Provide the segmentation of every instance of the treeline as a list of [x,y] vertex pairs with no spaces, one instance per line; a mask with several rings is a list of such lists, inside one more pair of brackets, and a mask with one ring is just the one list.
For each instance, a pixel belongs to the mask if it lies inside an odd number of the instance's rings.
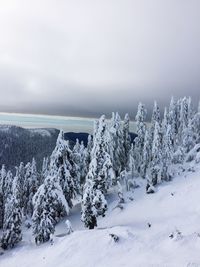
[[[89,136],[87,146],[77,140],[73,148],[69,147],[69,142],[65,141],[63,130],[59,134],[55,148],[49,160],[44,158],[42,171],[38,174],[35,161],[26,165],[20,164],[13,179],[11,171],[6,172],[3,166],[0,178],[0,226],[3,230],[1,241],[1,246],[5,249],[12,247],[22,239],[21,226],[23,221],[32,228],[35,241],[38,244],[48,241],[54,233],[56,224],[60,219],[69,214],[70,210],[73,206],[73,202],[78,196],[82,196],[82,210],[81,219],[86,228],[93,229],[97,224],[98,216],[104,216],[107,209],[106,195],[115,186],[125,182],[127,190],[133,185],[135,178],[141,177],[147,180],[146,193],[154,193],[156,185],[162,182],[171,180],[173,176],[171,166],[175,164],[183,164],[187,155],[200,140],[200,105],[196,112],[192,105],[191,99],[186,97],[176,100],[172,97],[169,107],[165,109],[163,119],[156,101],[153,109],[151,123],[147,125],[146,120],[147,111],[141,102],[138,106],[138,111],[136,115],[137,136],[132,144],[129,132],[129,118],[127,114],[122,122],[118,113],[113,113],[110,121],[103,116],[95,123],[93,137]],[[121,190],[118,195],[122,198]]]

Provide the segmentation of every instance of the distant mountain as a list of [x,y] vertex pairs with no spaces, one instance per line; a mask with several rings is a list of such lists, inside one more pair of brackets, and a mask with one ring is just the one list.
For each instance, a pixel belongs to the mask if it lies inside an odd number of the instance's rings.
[[81,133],[67,132],[64,136],[66,140],[70,140],[74,145],[76,141],[76,139],[80,139],[78,140],[83,141],[85,146],[87,145],[88,137],[89,134],[87,133]]
[[[50,156],[55,146],[59,130],[51,128],[41,129],[26,129],[21,127],[6,125],[0,125],[0,165],[5,164],[7,169],[12,169],[12,170],[22,162],[26,163],[32,160],[33,156],[35,158],[38,164],[38,168],[41,168],[43,159],[45,157]],[[83,141],[85,146],[87,145],[88,133],[79,133],[69,132],[65,134],[65,139],[69,141],[71,146],[75,145],[76,139]],[[136,136],[134,133],[130,133],[132,142]]]
[[0,125],[0,165],[5,164],[8,169],[14,169],[14,166],[18,166],[21,161],[25,163],[32,160],[34,156],[40,168],[42,164],[43,158],[51,154],[55,146],[57,138],[59,131],[55,129],[26,129],[19,127],[14,126]]

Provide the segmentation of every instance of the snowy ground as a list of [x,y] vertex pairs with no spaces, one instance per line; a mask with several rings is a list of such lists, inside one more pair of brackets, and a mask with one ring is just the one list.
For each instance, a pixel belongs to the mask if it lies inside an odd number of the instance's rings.
[[[99,220],[98,228],[94,230],[85,230],[80,222],[80,205],[76,206],[69,218],[74,228],[74,233],[68,236],[62,236],[65,232],[65,228],[64,221],[59,224],[56,230],[56,237],[53,245],[45,244],[38,247],[33,242],[30,231],[26,231],[23,242],[16,248],[0,256],[0,267],[110,267],[116,267],[120,266],[127,267],[146,267],[150,266],[175,267],[195,267],[200,266],[200,166],[196,167],[196,172],[186,172],[176,178],[171,182],[160,185],[157,193],[150,195],[146,195],[144,185],[134,192],[134,200],[132,201],[126,195],[126,203],[123,210],[116,208],[116,199],[112,194],[109,199],[110,204],[108,213],[106,217]],[[119,236],[119,242],[115,243],[109,234],[115,234]],[[143,185],[143,180],[139,182]],[[151,228],[147,225],[151,223]],[[178,230],[182,234],[177,234]],[[172,233],[173,237],[169,237]]]

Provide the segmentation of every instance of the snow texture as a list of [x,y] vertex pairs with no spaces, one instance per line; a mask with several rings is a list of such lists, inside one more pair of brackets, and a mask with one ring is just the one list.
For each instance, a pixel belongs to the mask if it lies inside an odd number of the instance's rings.
[[[170,182],[164,182],[158,186],[158,191],[154,194],[145,194],[145,185],[144,180],[136,179],[141,186],[135,190],[134,194],[129,192],[125,194],[125,201],[123,210],[115,208],[118,202],[116,192],[111,192],[108,197],[109,207],[106,218],[99,218],[98,228],[91,230],[84,230],[83,226],[80,222],[80,204],[76,205],[73,209],[71,215],[66,218],[70,220],[74,230],[70,235],[67,235],[68,226],[65,225],[66,219],[65,219],[57,225],[54,241],[44,244],[39,247],[35,246],[33,238],[30,230],[26,230],[22,241],[18,247],[10,251],[4,253],[0,258],[0,267],[66,267],[105,267],[109,266],[117,267],[122,266],[129,267],[146,267],[150,266],[181,267],[196,267],[200,266],[200,227],[199,223],[200,217],[199,195],[200,181],[200,166],[193,163],[183,166],[187,170]],[[186,171],[194,168],[196,172],[192,172]],[[116,243],[113,236],[119,237]]]

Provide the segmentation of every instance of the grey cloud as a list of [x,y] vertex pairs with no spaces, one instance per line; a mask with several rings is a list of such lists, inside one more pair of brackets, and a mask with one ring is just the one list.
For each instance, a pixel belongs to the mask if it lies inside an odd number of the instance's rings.
[[200,2],[196,0],[168,0],[126,0],[78,1],[60,0],[29,1],[15,0],[10,1],[2,0],[0,6],[0,32],[1,36],[0,43],[0,111],[23,112],[83,116],[98,116],[103,113],[107,114],[114,110],[118,110],[123,114],[128,111],[133,119],[139,101],[144,102],[150,111],[153,102],[156,98],[162,108],[168,103],[172,94],[176,97],[187,95],[192,95],[196,104],[199,98],[200,78],[199,74],[200,64],[200,55],[199,51],[200,43]]

